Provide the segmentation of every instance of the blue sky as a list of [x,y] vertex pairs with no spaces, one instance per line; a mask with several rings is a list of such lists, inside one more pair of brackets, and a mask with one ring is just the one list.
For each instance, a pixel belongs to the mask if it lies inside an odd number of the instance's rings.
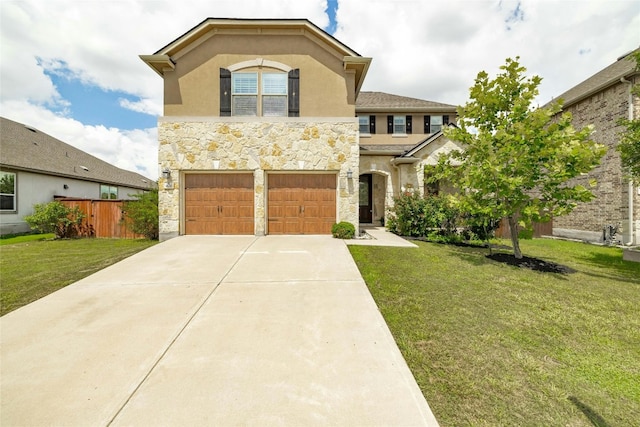
[[124,169],[134,170],[152,179],[157,178],[157,119],[162,113],[163,80],[139,59],[139,55],[153,53],[208,17],[251,18],[307,18],[362,55],[374,58],[362,89],[390,93],[458,105],[467,101],[468,90],[479,70],[495,73],[507,57],[519,56],[529,73],[543,76],[538,102],[545,103],[615,61],[617,57],[640,46],[640,2],[632,0],[451,0],[442,3],[419,0],[281,0],[276,3],[262,0],[135,0],[0,0],[0,115],[34,127]]

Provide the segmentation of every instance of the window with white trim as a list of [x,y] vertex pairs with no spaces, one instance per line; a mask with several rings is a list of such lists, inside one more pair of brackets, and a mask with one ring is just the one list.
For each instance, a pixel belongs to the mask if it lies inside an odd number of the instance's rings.
[[287,116],[288,92],[288,75],[284,73],[250,72],[235,72],[231,74],[232,112],[232,116],[263,116],[267,117],[280,116]]
[[396,115],[393,119],[393,133],[396,134],[406,134],[406,117],[404,116],[400,116]]
[[0,174],[0,211],[16,211],[16,174],[14,173],[2,171]]
[[442,128],[443,124],[443,116],[436,116],[432,115],[430,118],[430,131],[431,133],[435,133],[439,132]]
[[359,124],[359,132],[365,134],[369,134],[370,132],[370,118],[367,114],[367,116],[358,116]]
[[116,186],[112,186],[104,184],[100,184],[100,198],[103,199],[117,199],[118,197],[118,190]]

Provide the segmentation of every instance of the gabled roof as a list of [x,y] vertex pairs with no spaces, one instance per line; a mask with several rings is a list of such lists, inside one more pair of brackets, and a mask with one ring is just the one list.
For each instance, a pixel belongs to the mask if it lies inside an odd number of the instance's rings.
[[128,187],[145,190],[151,189],[156,185],[154,181],[137,173],[118,168],[89,154],[36,129],[0,116],[0,163],[2,167],[95,182]]
[[638,51],[640,48],[621,57],[615,62],[582,82],[557,97],[564,100],[563,106],[567,107],[580,101],[613,85],[619,83],[621,78],[625,78],[637,73],[636,64],[631,55],[634,52]]
[[249,32],[254,34],[281,33],[287,31],[293,34],[305,36],[324,46],[335,55],[342,57],[345,69],[355,70],[356,93],[359,92],[371,62],[371,58],[363,57],[355,51],[315,25],[307,19],[249,19],[213,18],[209,17],[152,55],[140,55],[140,58],[162,77],[165,70],[175,68],[174,57],[200,42],[200,40],[224,32],[232,33]]
[[[442,129],[441,130],[433,134],[424,140],[420,142],[410,149],[403,153],[400,157],[411,157],[419,151],[430,144],[434,141],[441,137],[444,133]],[[449,126],[456,126],[453,124],[449,124]]]
[[395,95],[382,92],[371,92],[361,91],[356,101],[356,112],[448,112],[455,113],[457,107],[453,105],[403,96]]

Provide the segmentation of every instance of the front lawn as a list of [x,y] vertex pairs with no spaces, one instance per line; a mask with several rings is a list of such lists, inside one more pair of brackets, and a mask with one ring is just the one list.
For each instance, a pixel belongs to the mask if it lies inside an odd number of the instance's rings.
[[577,272],[569,274],[543,273],[511,266],[487,259],[487,249],[417,242],[419,249],[360,246],[349,247],[396,341],[441,426],[542,426],[594,426],[635,425],[640,418],[640,264],[622,261],[621,249],[554,240],[536,239],[520,242],[524,254],[565,265]]
[[0,316],[5,314],[85,277],[157,243],[156,241],[125,239],[82,239],[60,240],[26,240],[22,238],[5,239],[0,249]]

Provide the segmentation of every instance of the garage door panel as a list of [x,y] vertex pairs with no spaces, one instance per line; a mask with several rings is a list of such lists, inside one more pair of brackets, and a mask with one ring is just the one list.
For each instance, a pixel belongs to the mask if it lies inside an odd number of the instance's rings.
[[243,174],[185,174],[185,234],[254,234],[254,205],[253,174],[245,173]]
[[336,176],[332,174],[269,174],[268,179],[268,233],[273,234],[329,234],[332,226],[336,219]]

